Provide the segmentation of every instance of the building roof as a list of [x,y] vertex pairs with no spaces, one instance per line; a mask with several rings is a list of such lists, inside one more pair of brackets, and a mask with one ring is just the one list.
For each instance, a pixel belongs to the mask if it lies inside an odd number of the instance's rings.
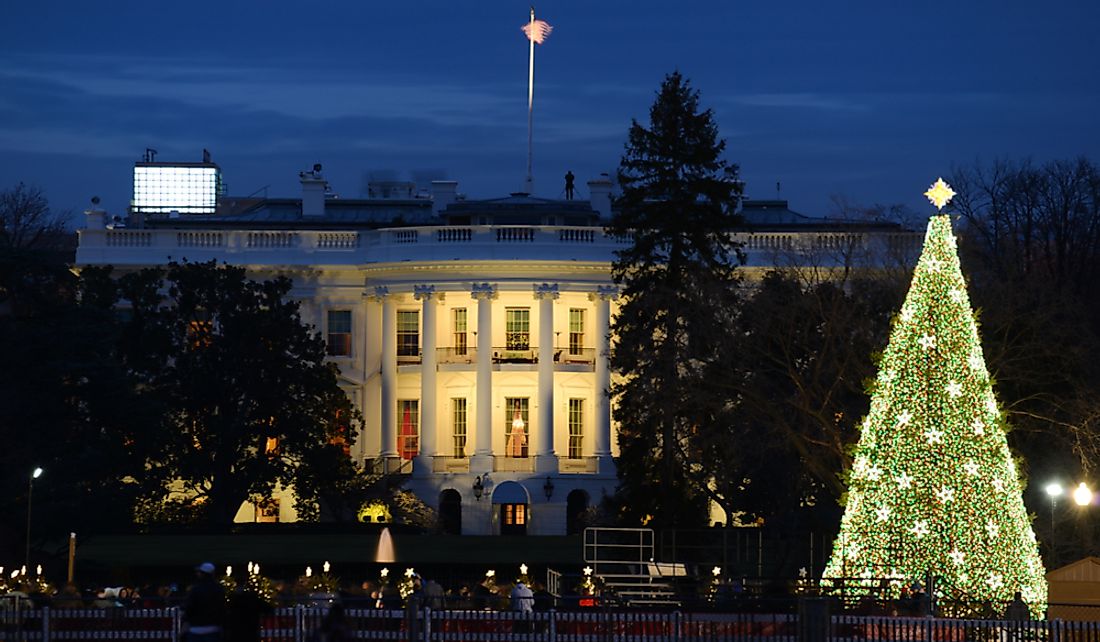
[[1056,569],[1050,570],[1046,575],[1046,580],[1051,581],[1092,582],[1100,582],[1100,558],[1089,556],[1082,559]]
[[219,212],[212,215],[186,215],[174,216],[161,214],[144,218],[146,227],[238,228],[243,227],[284,229],[313,229],[336,228],[346,229],[390,227],[405,225],[421,225],[439,222],[432,212],[432,202],[427,199],[326,199],[324,216],[303,218],[301,198],[225,198],[219,205]]
[[502,225],[536,225],[547,224],[570,225],[598,225],[599,213],[592,208],[590,201],[580,200],[561,200],[541,198],[524,193],[513,193],[506,197],[492,199],[456,201],[448,205],[442,213],[442,217],[448,224],[479,224],[483,219],[487,224]]
[[893,229],[901,231],[900,225],[890,221],[859,219],[851,219],[831,217],[810,217],[790,209],[788,200],[763,200],[745,199],[742,203],[741,215],[747,227],[764,229],[772,231],[803,229],[812,229],[825,230],[857,227],[867,229]]
[[[536,197],[525,193],[514,193],[502,198],[454,201],[438,215],[434,214],[432,200],[424,198],[404,199],[354,199],[326,198],[323,217],[303,217],[301,198],[226,197],[220,200],[217,214],[209,215],[146,214],[142,225],[149,228],[310,229],[367,229],[444,224],[455,225],[547,225],[600,226],[599,214],[588,200],[561,200]],[[890,221],[808,216],[792,210],[787,200],[760,200],[744,199],[741,214],[746,229],[765,231],[825,231],[858,229],[885,231],[903,231],[900,225]]]

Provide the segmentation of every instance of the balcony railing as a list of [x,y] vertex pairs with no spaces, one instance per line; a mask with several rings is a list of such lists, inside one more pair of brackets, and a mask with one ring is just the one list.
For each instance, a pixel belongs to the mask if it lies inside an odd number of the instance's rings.
[[[533,364],[539,362],[539,348],[535,346],[524,349],[514,349],[499,346],[492,348],[491,361],[496,364]],[[477,360],[477,349],[473,347],[458,348],[452,347],[436,348],[437,364],[475,364]],[[592,365],[595,361],[597,351],[593,348],[584,348],[572,351],[566,348],[554,348],[552,359],[555,364],[583,364]],[[397,355],[398,364],[406,365],[422,363],[422,357],[419,353],[415,355]]]
[[444,348],[437,348],[437,363],[442,364],[471,364],[475,363],[477,359],[476,348],[470,347],[459,348],[449,347]]
[[598,459],[594,457],[566,458],[559,458],[559,471],[562,473],[587,474],[593,474],[598,472]]
[[493,468],[494,472],[534,472],[534,457],[517,457],[495,456],[493,462]]
[[[442,255],[454,260],[531,260],[613,262],[616,252],[631,241],[628,237],[609,237],[601,228],[565,226],[423,226],[366,231],[342,230],[306,230],[98,229],[81,229],[77,258],[79,264],[145,265],[165,263],[170,258],[197,260],[222,259],[230,263],[245,262],[259,263],[276,261],[282,265],[307,265],[330,264],[356,265],[413,261],[438,261]],[[822,251],[842,253],[858,249],[872,254],[919,250],[923,235],[917,232],[875,231],[809,231],[735,233],[734,240],[743,244],[751,265],[766,265],[774,262],[775,252],[812,256],[817,265],[827,265],[831,258]],[[845,259],[840,255],[832,263],[844,265]],[[248,257],[232,258],[239,253]]]
[[469,458],[465,457],[443,456],[435,456],[433,459],[433,472],[438,473],[468,473],[470,468]]
[[492,361],[495,363],[537,363],[538,349],[533,347],[522,348],[506,347],[493,347]]
[[579,349],[556,349],[554,358],[555,362],[566,363],[594,363],[597,351],[593,348],[581,348]]
[[412,459],[402,459],[398,457],[377,457],[369,463],[370,467],[374,474],[410,474],[412,471]]

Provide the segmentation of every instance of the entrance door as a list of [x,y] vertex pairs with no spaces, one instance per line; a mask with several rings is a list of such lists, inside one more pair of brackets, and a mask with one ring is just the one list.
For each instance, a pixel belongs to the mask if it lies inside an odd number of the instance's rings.
[[520,503],[513,504],[500,504],[500,513],[501,535],[526,535],[528,516],[528,505]]

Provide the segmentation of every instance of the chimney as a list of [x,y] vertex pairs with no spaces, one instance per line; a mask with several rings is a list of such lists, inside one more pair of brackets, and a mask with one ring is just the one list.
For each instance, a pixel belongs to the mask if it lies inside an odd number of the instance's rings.
[[431,185],[432,209],[433,216],[439,216],[446,208],[450,204],[456,201],[457,185],[457,181],[447,180],[432,180]]
[[598,178],[587,181],[590,195],[590,204],[592,208],[598,215],[601,220],[610,220],[611,216],[611,192],[612,184],[608,174],[602,173]]
[[311,171],[300,172],[300,180],[302,187],[302,215],[307,218],[325,216],[325,194],[327,183],[321,174],[322,164],[316,163]]
[[92,205],[89,209],[85,210],[86,222],[85,229],[94,230],[101,230],[105,228],[105,222],[106,212],[99,207],[100,200],[98,196],[94,196],[91,200]]

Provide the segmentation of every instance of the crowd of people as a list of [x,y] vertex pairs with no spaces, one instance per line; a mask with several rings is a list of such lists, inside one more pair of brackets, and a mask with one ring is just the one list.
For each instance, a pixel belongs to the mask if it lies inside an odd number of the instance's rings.
[[[519,590],[522,603],[532,607],[517,610],[542,610],[550,608],[554,600],[541,583],[533,582],[498,587],[484,582],[464,582],[445,587],[436,581],[415,576],[412,581],[413,591],[408,595],[402,595],[399,583],[368,580],[358,583],[343,583],[334,594],[323,594],[305,589],[295,582],[277,580],[273,581],[274,593],[270,601],[273,605],[284,606],[329,602],[336,596],[344,603],[355,608],[404,609],[412,599],[434,609],[508,610],[516,599],[514,591]],[[26,583],[14,583],[5,589],[0,589],[0,600],[9,604],[20,602],[21,608],[82,609],[139,608],[148,609],[182,606],[187,598],[189,586],[172,583],[106,586],[83,588],[75,582],[68,582],[56,590]],[[231,601],[235,592],[247,592],[242,585],[238,591],[227,591],[226,599]],[[208,575],[217,579],[212,567]]]

